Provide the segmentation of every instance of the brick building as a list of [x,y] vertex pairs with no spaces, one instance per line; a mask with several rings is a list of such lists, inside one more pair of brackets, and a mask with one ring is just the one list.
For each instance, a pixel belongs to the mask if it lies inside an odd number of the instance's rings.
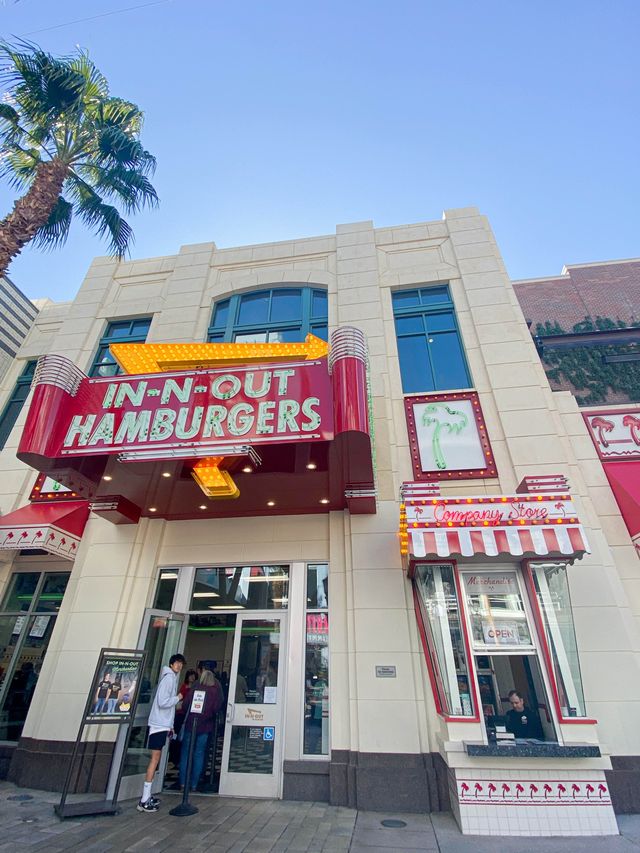
[[630,259],[566,266],[560,276],[514,281],[514,289],[537,345],[552,389],[572,391],[580,406],[608,404],[621,404],[640,401],[640,259]]

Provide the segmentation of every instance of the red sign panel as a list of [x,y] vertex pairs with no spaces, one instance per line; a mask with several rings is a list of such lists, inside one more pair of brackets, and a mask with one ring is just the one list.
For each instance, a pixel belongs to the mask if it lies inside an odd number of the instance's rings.
[[627,409],[613,409],[596,412],[584,412],[583,416],[600,458],[607,461],[640,459],[640,408],[634,407]]
[[[57,378],[43,370],[40,378],[37,374],[34,395],[18,452],[21,458],[35,454],[48,459],[120,454],[122,459],[161,459],[169,457],[190,458],[210,454],[233,455],[236,446],[298,442],[324,441],[333,439],[333,410],[331,386],[326,361],[209,369],[193,372],[181,372],[107,378],[76,378],[75,388],[69,377]],[[63,367],[71,364],[59,358]]]

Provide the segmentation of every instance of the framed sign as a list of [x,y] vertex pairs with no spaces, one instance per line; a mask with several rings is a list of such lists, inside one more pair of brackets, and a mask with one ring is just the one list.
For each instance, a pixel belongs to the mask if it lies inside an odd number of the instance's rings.
[[143,658],[140,653],[134,654],[130,652],[120,653],[103,650],[94,677],[90,691],[90,699],[85,717],[85,723],[127,722],[131,719],[136,703],[141,678]]
[[600,458],[605,461],[620,460],[640,460],[640,407],[604,410],[598,412],[583,412],[583,417]]
[[414,477],[418,481],[474,479],[496,477],[497,470],[477,392],[457,392],[409,396],[404,399]]
[[39,473],[37,478],[33,487],[29,498],[31,502],[43,502],[71,500],[78,500],[78,493],[68,488],[52,478],[43,473]]

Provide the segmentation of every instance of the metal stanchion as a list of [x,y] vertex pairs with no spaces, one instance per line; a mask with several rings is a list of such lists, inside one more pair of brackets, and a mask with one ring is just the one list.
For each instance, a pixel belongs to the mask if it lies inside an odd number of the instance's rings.
[[183,789],[183,796],[181,804],[170,810],[169,814],[176,816],[189,816],[198,813],[198,808],[189,803],[190,784],[194,750],[197,734],[197,726],[198,718],[194,716],[192,725],[186,769],[186,777]]
[[218,735],[218,714],[215,715],[214,722],[214,726],[210,741],[209,750],[211,757],[211,767],[208,774],[208,778],[200,788],[203,793],[217,793],[219,788],[216,778],[216,759]]

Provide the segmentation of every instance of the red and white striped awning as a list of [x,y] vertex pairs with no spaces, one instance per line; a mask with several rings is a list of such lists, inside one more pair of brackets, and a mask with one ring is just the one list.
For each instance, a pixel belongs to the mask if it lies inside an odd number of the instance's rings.
[[455,528],[429,530],[419,529],[408,531],[410,558],[454,557],[472,557],[477,555],[496,556],[507,554],[520,557],[559,556],[578,558],[590,551],[582,525],[574,525],[475,529]]
[[570,561],[581,557],[590,550],[571,495],[566,491],[545,493],[542,487],[551,484],[556,488],[567,485],[564,478],[526,478],[522,490],[514,495],[442,496],[437,483],[403,483],[399,533],[401,554],[405,563],[417,559],[510,555],[516,557],[545,557],[566,558]]
[[32,503],[0,517],[0,550],[40,549],[72,561],[74,561],[89,514],[89,501],[63,501],[59,503],[52,502]]

